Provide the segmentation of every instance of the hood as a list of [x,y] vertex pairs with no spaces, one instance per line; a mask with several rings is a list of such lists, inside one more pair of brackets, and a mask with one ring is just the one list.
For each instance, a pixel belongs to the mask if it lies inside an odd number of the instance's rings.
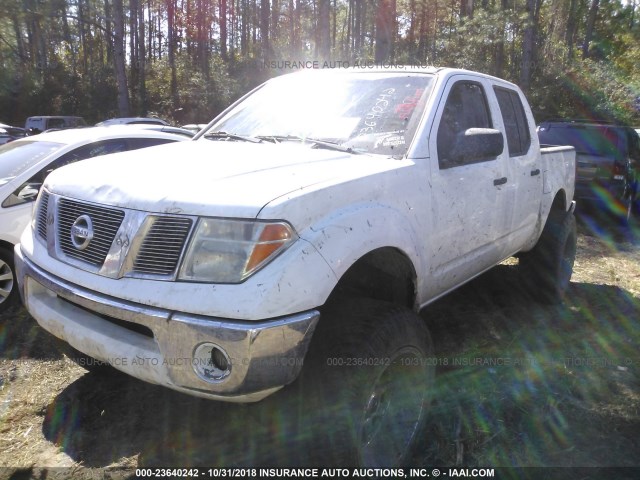
[[323,149],[317,149],[293,142],[279,144],[200,140],[189,142],[183,142],[93,158],[58,169],[48,176],[44,186],[53,193],[91,202],[152,212],[197,215],[254,218],[264,206],[274,199],[317,184],[331,181],[350,172],[366,173],[366,165],[391,161],[385,158],[374,160],[371,156],[350,154]]

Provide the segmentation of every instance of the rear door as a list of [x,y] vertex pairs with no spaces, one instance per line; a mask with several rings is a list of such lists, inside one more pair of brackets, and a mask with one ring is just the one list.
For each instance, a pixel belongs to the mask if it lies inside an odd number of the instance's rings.
[[544,173],[541,169],[538,143],[532,140],[530,132],[535,130],[531,114],[525,111],[526,103],[518,91],[509,86],[493,86],[500,112],[497,116],[497,123],[503,124],[498,128],[504,132],[508,154],[507,164],[508,182],[505,191],[508,197],[509,208],[506,219],[509,235],[508,246],[511,251],[506,251],[505,255],[511,254],[530,238],[537,224],[542,196],[542,180]]

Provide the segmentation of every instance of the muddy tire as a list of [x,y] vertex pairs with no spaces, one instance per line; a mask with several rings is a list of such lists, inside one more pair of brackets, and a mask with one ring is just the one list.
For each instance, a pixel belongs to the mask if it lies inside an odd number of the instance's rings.
[[4,311],[8,308],[16,303],[18,296],[18,286],[15,273],[13,251],[6,248],[0,248],[0,312]]
[[520,255],[520,267],[527,290],[538,300],[543,303],[552,304],[560,303],[564,300],[566,292],[569,286],[576,254],[577,231],[575,218],[572,212],[551,212],[537,245],[529,252]]
[[405,465],[411,458],[416,441],[424,428],[434,376],[431,339],[423,320],[409,309],[378,301],[360,299],[343,301],[325,308],[306,360],[303,378],[307,406],[318,413],[316,426],[323,430],[323,437],[331,439],[329,463],[348,467],[389,467]]

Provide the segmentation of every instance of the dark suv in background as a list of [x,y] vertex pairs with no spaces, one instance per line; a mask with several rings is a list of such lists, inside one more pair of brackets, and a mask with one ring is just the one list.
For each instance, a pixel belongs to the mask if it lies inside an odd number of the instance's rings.
[[576,150],[576,188],[574,197],[579,203],[588,202],[596,204],[600,208],[604,208],[628,223],[632,214],[638,191],[638,176],[637,171],[640,166],[640,138],[635,129],[627,126],[602,122],[590,122],[589,121],[550,121],[541,123],[537,129],[540,143],[546,145],[573,145]]

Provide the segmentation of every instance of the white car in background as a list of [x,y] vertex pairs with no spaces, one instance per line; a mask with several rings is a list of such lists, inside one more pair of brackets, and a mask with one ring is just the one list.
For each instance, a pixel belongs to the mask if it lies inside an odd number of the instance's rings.
[[18,138],[24,137],[26,132],[24,129],[0,123],[0,145],[16,140]]
[[57,168],[81,160],[103,155],[188,140],[188,136],[176,133],[169,133],[141,127],[122,126],[62,130],[44,133],[37,136],[23,138],[0,146],[0,311],[6,309],[17,297],[13,257],[13,249],[23,231],[31,219],[33,203],[46,176]]

